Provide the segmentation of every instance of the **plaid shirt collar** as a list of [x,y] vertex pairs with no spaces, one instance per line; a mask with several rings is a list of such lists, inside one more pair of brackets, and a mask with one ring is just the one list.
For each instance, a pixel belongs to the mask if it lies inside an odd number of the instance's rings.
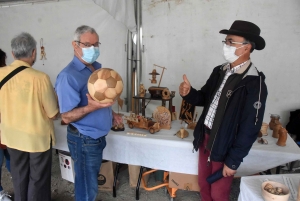
[[225,66],[226,70],[226,73],[230,72],[232,74],[239,70],[242,66],[246,64],[249,60],[246,61],[232,68],[230,68],[230,63],[229,63]]

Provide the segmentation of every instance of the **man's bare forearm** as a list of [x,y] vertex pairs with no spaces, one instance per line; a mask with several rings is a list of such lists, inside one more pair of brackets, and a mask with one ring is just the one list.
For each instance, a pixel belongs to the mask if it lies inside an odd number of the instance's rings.
[[70,124],[69,123],[77,121],[81,119],[91,112],[93,110],[90,110],[87,106],[83,106],[83,107],[74,108],[74,109],[68,112],[64,113],[61,114],[62,119],[66,124]]

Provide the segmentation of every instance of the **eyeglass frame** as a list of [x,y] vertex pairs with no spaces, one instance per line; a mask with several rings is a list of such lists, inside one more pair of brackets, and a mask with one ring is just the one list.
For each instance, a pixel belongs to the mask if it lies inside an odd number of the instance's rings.
[[[237,42],[230,40],[226,40],[226,39],[222,41],[223,44],[224,42],[224,44],[232,46],[232,44],[241,44],[239,45],[251,44],[248,42]],[[226,43],[229,42],[229,44]]]
[[[86,47],[90,47],[94,46],[94,47],[98,47],[102,44],[100,42],[94,43],[96,44],[83,43],[79,41],[73,41],[81,44],[82,44]],[[98,44],[98,46],[96,46],[94,45]]]

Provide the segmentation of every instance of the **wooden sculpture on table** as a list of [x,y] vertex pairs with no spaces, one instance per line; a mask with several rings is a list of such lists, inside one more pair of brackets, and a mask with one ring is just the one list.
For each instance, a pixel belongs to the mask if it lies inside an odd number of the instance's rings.
[[280,122],[279,121],[275,123],[277,124],[274,124],[273,128],[273,132],[272,137],[275,138],[279,138],[279,131],[282,126]]
[[171,114],[169,110],[165,107],[161,106],[159,106],[154,110],[153,114],[153,118],[160,124],[160,128],[163,129],[169,129],[167,130],[171,129]]
[[184,100],[182,100],[181,108],[180,110],[179,119],[184,121],[188,124],[193,121],[193,117],[195,112],[195,106],[189,103],[188,103]]
[[[113,125],[111,129],[111,130],[116,131],[123,131],[125,130],[124,123],[122,122],[120,123],[119,121],[118,123],[114,121],[113,120]],[[118,111],[117,116],[118,114],[121,118],[123,115],[124,114],[120,114],[119,111],[119,106],[122,110],[123,102],[124,102],[119,96],[117,100],[118,104]]]
[[279,137],[278,140],[276,144],[279,146],[286,146],[287,134],[288,133],[286,129],[282,127],[279,129],[278,135],[279,133]]
[[197,122],[196,120],[197,120],[198,111],[197,113],[196,111],[195,118],[193,119],[194,120],[188,123],[188,127],[186,128],[194,130],[196,126]]
[[[152,86],[148,88],[148,90],[151,95],[151,97],[156,98],[162,98],[163,96],[163,90],[167,87],[160,87],[161,82],[165,68],[166,70],[167,68],[154,64],[154,68],[152,72],[148,74],[152,75],[151,83],[157,84],[155,83],[157,83],[156,79],[156,75],[159,75],[159,72],[158,74],[155,68],[158,67],[163,69],[160,78],[157,88],[156,86]],[[169,92],[168,92],[169,94],[171,93]],[[165,98],[166,100],[166,95]],[[166,94],[166,91],[165,92]]]
[[181,128],[180,129],[176,134],[176,136],[182,139],[188,137],[189,135],[188,131],[186,131],[183,127]]
[[139,95],[140,97],[144,97],[146,93],[146,90],[143,84],[141,83],[139,87]]

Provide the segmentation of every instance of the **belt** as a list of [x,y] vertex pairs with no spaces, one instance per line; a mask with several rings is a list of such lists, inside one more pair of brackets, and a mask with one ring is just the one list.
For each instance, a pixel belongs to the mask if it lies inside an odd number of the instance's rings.
[[76,127],[71,124],[69,124],[69,125],[72,131],[73,130],[75,132],[79,131],[78,130]]

